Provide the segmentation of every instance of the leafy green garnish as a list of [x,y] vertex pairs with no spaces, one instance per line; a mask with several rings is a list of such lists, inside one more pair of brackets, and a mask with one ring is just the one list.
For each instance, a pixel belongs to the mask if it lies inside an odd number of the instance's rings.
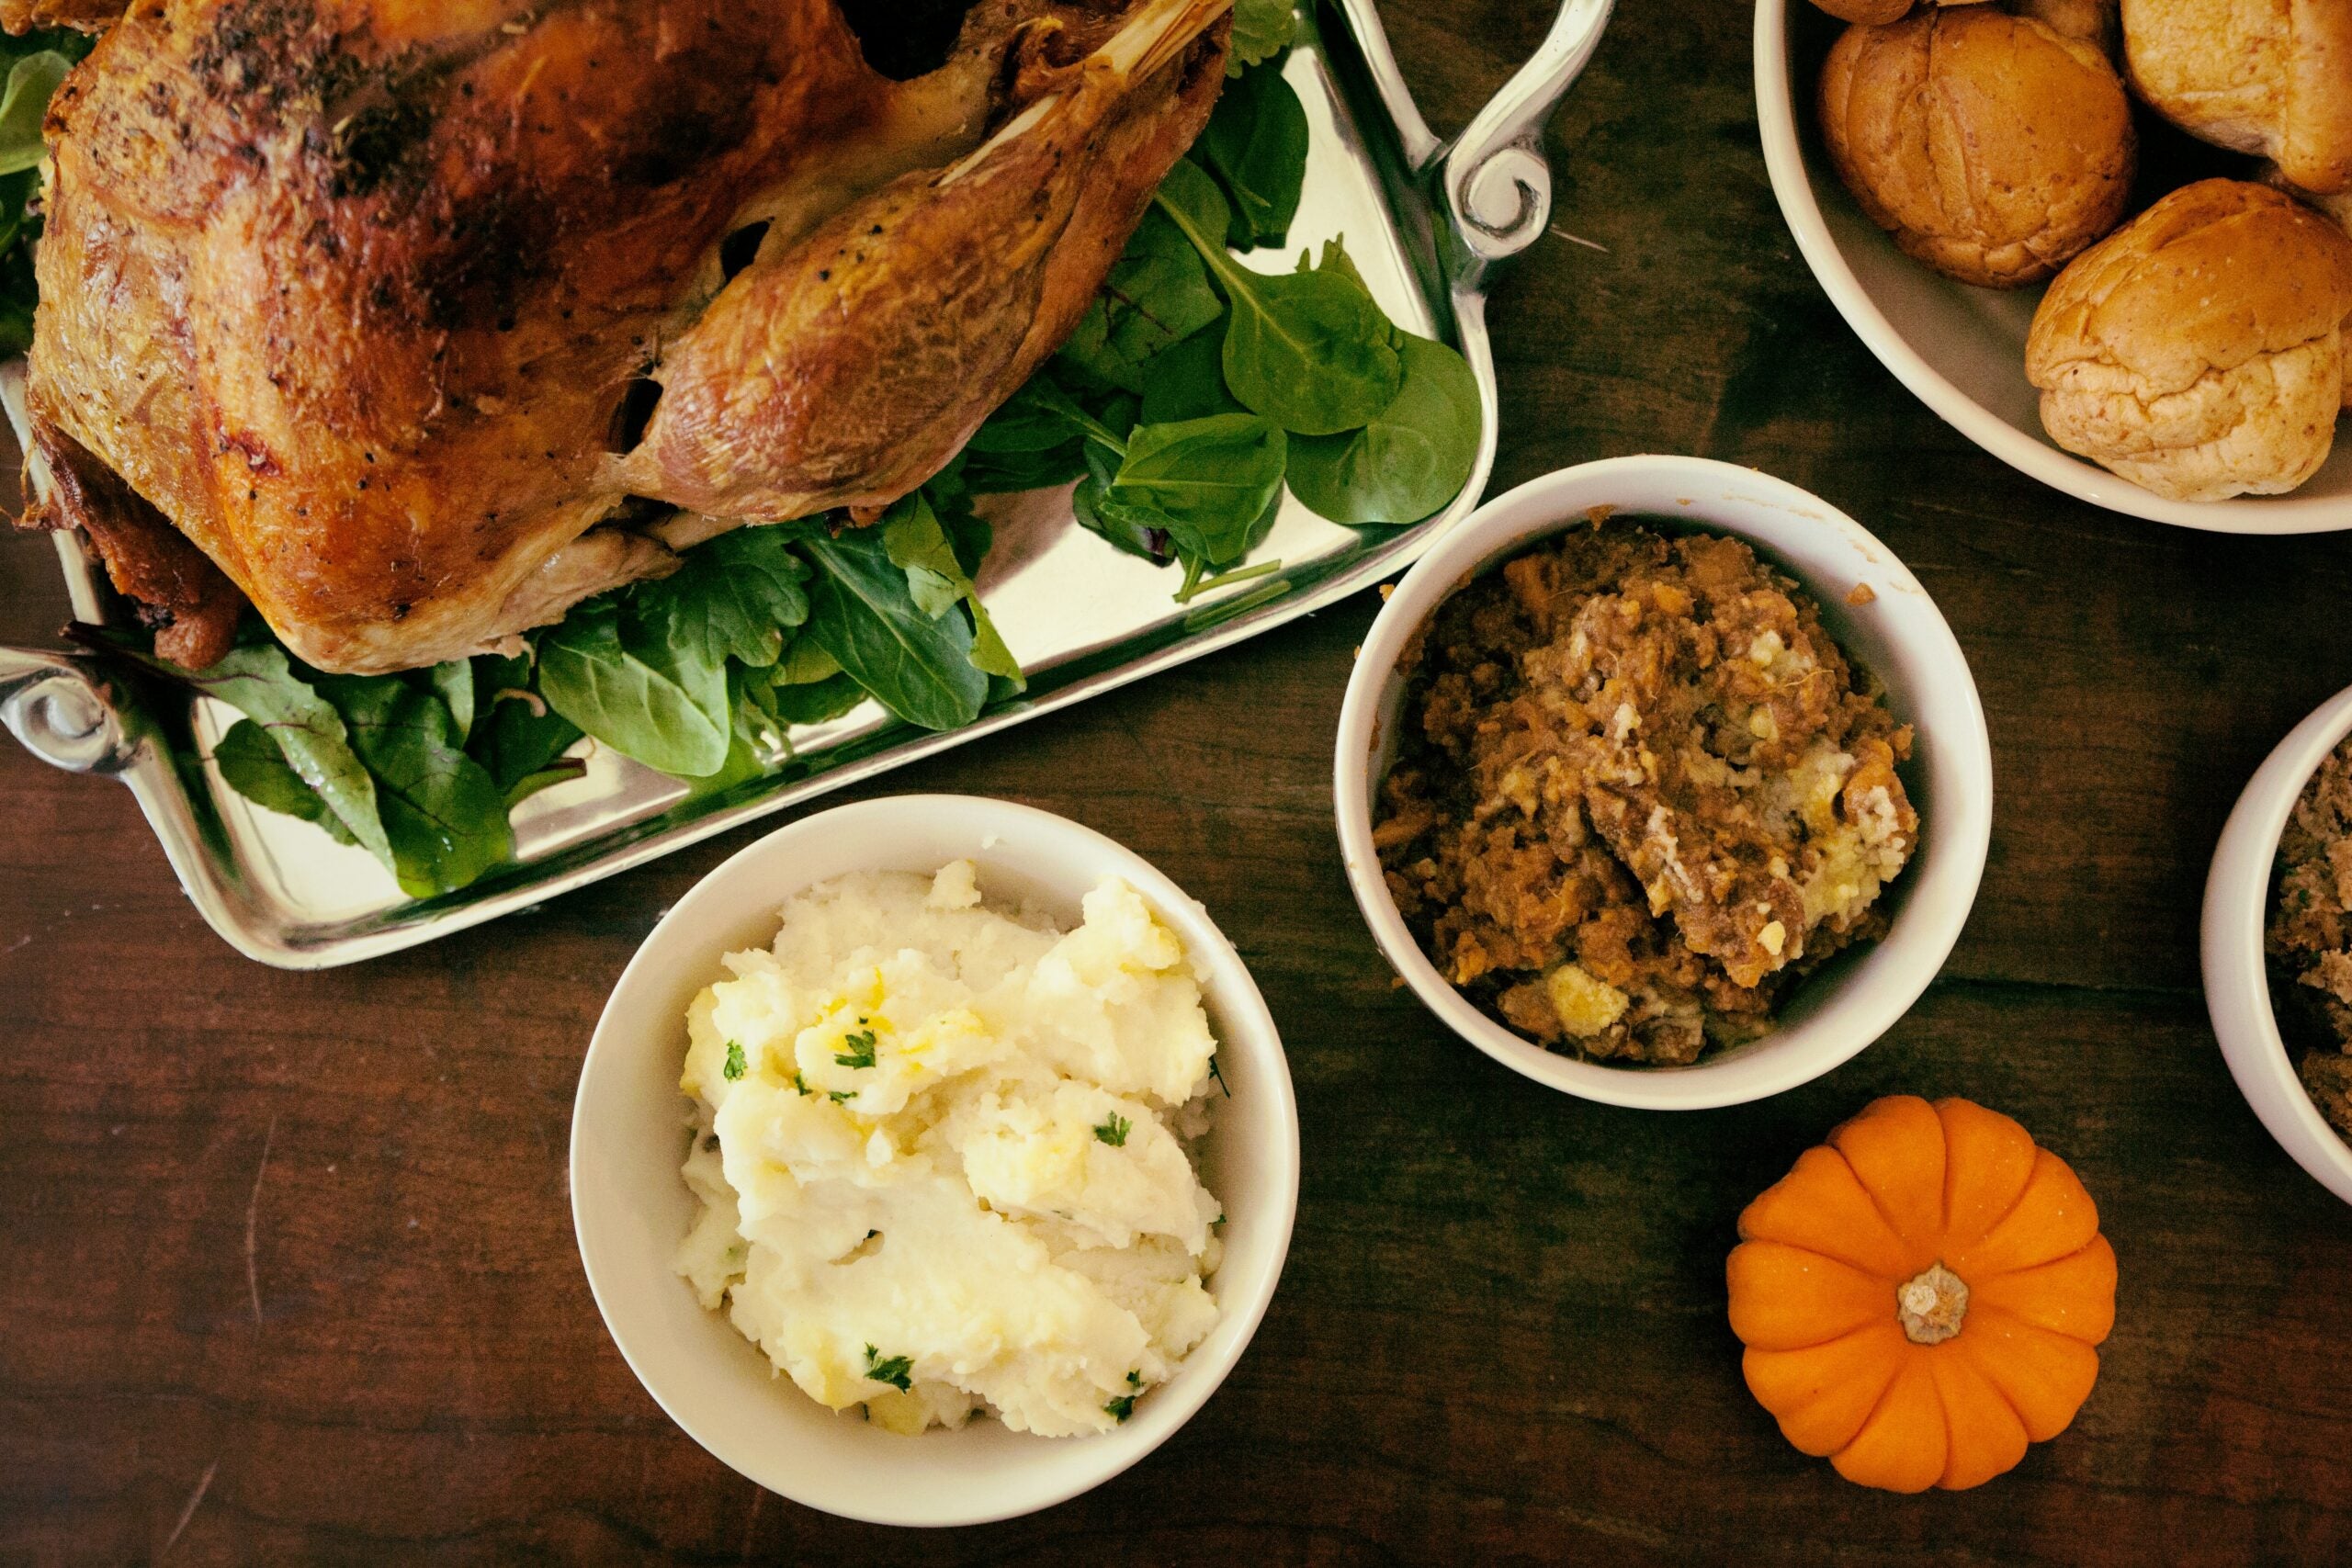
[[1107,491],[1110,501],[1154,518],[1167,532],[1182,554],[1215,567],[1240,558],[1251,546],[1254,526],[1282,497],[1287,442],[1283,430],[1259,414],[1227,413],[1168,424],[1140,424],[1130,434],[1125,457]]
[[910,1389],[911,1357],[903,1355],[881,1359],[876,1347],[868,1343],[865,1348],[865,1375],[867,1379],[890,1385],[904,1393]]
[[778,661],[787,633],[808,619],[809,604],[804,587],[810,568],[788,548],[783,530],[750,525],[723,534],[685,553],[678,570],[666,579],[641,584],[634,592],[632,608],[649,636],[677,650],[680,663],[718,670],[730,658],[753,668],[766,669]]
[[1474,468],[1482,430],[1478,386],[1465,360],[1449,346],[1410,334],[1398,334],[1403,374],[1399,392],[1387,408],[1363,429],[1332,435],[1301,435],[1291,442],[1287,482],[1303,503],[1332,521],[1349,525],[1416,523],[1442,509],[1459,493]]
[[1242,77],[1261,73],[1244,70],[1271,60],[1295,41],[1297,24],[1293,0],[1236,0],[1227,75]]
[[1148,209],[1102,288],[1060,352],[1062,357],[1112,387],[1140,393],[1144,368],[1153,356],[1217,319],[1225,311],[1201,258],[1181,228],[1159,212]]
[[204,671],[189,671],[153,655],[134,655],[140,661],[239,710],[274,741],[289,771],[339,822],[351,841],[360,844],[390,869],[393,863],[392,852],[380,817],[375,783],[355,750],[343,715],[307,682],[295,674],[286,651],[271,643],[239,647]]
[[1298,95],[1277,70],[1247,70],[1225,90],[1195,149],[1202,164],[1219,184],[1232,207],[1227,239],[1236,250],[1283,243],[1300,202],[1308,152],[1309,126]]
[[467,743],[476,714],[476,688],[472,661],[469,659],[458,659],[434,666],[424,672],[432,688],[443,700],[449,712],[455,735],[459,744]]
[[828,1090],[828,1097],[833,1103],[838,1104],[843,1103],[855,1097],[857,1090]]
[[1125,1379],[1131,1393],[1114,1397],[1104,1404],[1103,1409],[1118,1422],[1123,1423],[1130,1416],[1142,1387],[1142,1382],[1139,1370],[1131,1370]]
[[1095,1138],[1102,1144],[1115,1147],[1124,1147],[1132,1126],[1132,1121],[1116,1112],[1113,1112],[1104,1122],[1097,1124],[1092,1129]]
[[917,607],[936,620],[960,603],[971,613],[974,638],[968,658],[979,671],[1022,684],[1023,673],[981,603],[978,590],[956,554],[940,518],[922,491],[919,490],[894,505],[879,524],[886,555],[907,574],[910,594]]
[[731,730],[723,669],[673,657],[666,671],[643,660],[623,641],[621,605],[609,595],[576,605],[561,624],[541,637],[538,646],[537,688],[550,706],[587,734],[656,770],[682,777],[697,777],[716,773],[726,762]]
[[352,746],[377,784],[381,822],[391,851],[395,876],[404,892],[420,898],[461,888],[513,856],[514,838],[504,797],[486,771],[460,748],[447,705],[435,696],[395,677],[322,677],[319,692],[342,713]]
[[873,1030],[867,1029],[843,1035],[842,1043],[850,1048],[846,1051],[836,1053],[833,1058],[837,1065],[855,1069],[872,1068],[876,1064],[876,1037]]
[[899,719],[934,731],[955,728],[977,717],[988,695],[988,674],[974,661],[974,629],[962,615],[928,615],[915,604],[905,570],[890,559],[886,543],[874,529],[809,539],[806,547],[819,570],[810,586],[811,614],[805,632],[863,688]]
[[87,53],[95,40],[88,35],[64,28],[11,36],[0,34],[0,62],[9,62],[5,85],[0,85],[0,355],[24,353],[30,345],[38,293],[32,254],[43,225],[40,218],[25,210],[37,189],[37,167],[45,153],[42,129],[49,98],[72,66]]
[[352,832],[326,804],[322,796],[295,773],[268,735],[250,719],[239,718],[216,744],[212,758],[224,782],[240,795],[266,808],[314,823],[341,844],[357,843]]
[[725,1057],[722,1068],[722,1077],[729,1081],[738,1081],[744,1077],[748,1071],[748,1065],[744,1049],[739,1041],[729,1040],[727,1043]]
[[10,67],[4,88],[0,88],[0,174],[12,174],[36,167],[47,154],[41,129],[49,98],[72,67],[73,62],[52,49],[17,57]]
[[1391,403],[1402,380],[1398,355],[1390,340],[1393,328],[1351,266],[1333,265],[1338,246],[1327,247],[1324,265],[1286,274],[1261,275],[1233,262],[1225,247],[1231,209],[1214,179],[1190,160],[1180,161],[1155,196],[1205,262],[1227,298],[1231,315],[1222,352],[1227,385],[1243,404],[1296,434],[1336,434],[1363,425]]

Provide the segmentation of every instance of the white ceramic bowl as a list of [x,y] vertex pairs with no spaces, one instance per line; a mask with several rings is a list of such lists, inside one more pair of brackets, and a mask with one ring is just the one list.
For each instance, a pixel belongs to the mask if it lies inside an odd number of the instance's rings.
[[[1402,580],[1374,623],[1355,664],[1342,706],[1335,761],[1337,818],[1346,874],[1382,952],[1424,1001],[1456,1032],[1508,1067],[1586,1100],[1648,1109],[1700,1109],[1744,1102],[1786,1090],[1835,1068],[1874,1041],[1917,998],[1949,955],[1973,904],[1989,846],[1992,796],[1991,752],[1981,703],[1964,656],[1923,586],[1882,543],[1831,505],[1785,482],[1746,468],[1694,457],[1644,456],[1594,462],[1547,475],[1488,502],[1442,539]],[[1458,586],[1602,506],[1740,537],[1812,590],[1839,646],[1883,682],[1894,716],[1917,726],[1916,754],[1901,773],[1921,817],[1921,849],[1887,893],[1893,925],[1883,941],[1838,956],[1797,988],[1773,1033],[1681,1067],[1612,1066],[1543,1050],[1480,1012],[1431,964],[1401,918],[1386,887],[1372,840],[1372,803],[1392,759],[1406,682],[1397,663],[1410,637]],[[1846,602],[1857,583],[1869,583],[1876,597],[1859,607]]]
[[2042,289],[1999,291],[1958,284],[1904,254],[1858,208],[1836,174],[1817,130],[1814,100],[1820,56],[1844,24],[1815,10],[1808,0],[1758,0],[1755,12],[1754,73],[1759,128],[1771,185],[1803,255],[1847,322],[1895,377],[1946,421],[1994,456],[2046,484],[2110,511],[2199,529],[2244,534],[2290,534],[2352,528],[2352,432],[2340,432],[2334,455],[2320,473],[2291,495],[2198,502],[2169,501],[2061,449],[2046,436],[2023,365],[2026,336]]
[[2285,738],[2251,778],[2227,821],[2209,874],[2201,917],[2201,963],[2209,1013],[2227,1064],[2242,1093],[2277,1142],[2299,1165],[2340,1198],[2352,1203],[2352,1150],[2331,1128],[2305,1094],[2287,1050],[2273,1010],[2263,951],[2275,857],[2285,824],[2298,798],[2323,760],[2352,731],[2352,688],[2322,705]]
[[[582,1068],[571,1129],[571,1178],[576,1234],[595,1302],[629,1367],[665,1412],[712,1454],[761,1486],[829,1513],[884,1524],[938,1526],[986,1522],[1042,1509],[1099,1484],[1145,1457],[1202,1406],[1240,1357],[1274,1293],[1292,1229],[1299,1177],[1299,1138],[1292,1081],[1274,1024],[1242,960],[1199,904],[1133,852],[1077,823],[1021,805],[978,797],[904,795],[847,805],[797,820],[740,852],[706,876],[657,925],[622,975],[598,1024]],[[1208,1338],[1112,1433],[1064,1440],[1012,1433],[991,1419],[904,1438],[810,1401],[717,1313],[705,1311],[671,1263],[695,1208],[681,1177],[687,1107],[677,1088],[691,997],[722,974],[721,954],[773,942],[781,902],[800,887],[854,870],[932,871],[959,856],[975,861],[984,896],[1015,904],[1027,899],[1074,923],[1082,896],[1105,875],[1124,876],[1182,938],[1199,973],[1229,1098],[1220,1099],[1201,1156],[1202,1178],[1226,1206],[1223,1262],[1210,1282],[1223,1311]]]

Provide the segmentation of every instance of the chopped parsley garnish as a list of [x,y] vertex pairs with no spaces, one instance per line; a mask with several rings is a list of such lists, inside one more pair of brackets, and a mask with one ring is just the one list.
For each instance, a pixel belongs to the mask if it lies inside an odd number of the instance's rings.
[[876,1064],[876,1034],[869,1029],[843,1036],[842,1043],[851,1049],[835,1055],[834,1059],[838,1065],[852,1068],[872,1068]]
[[796,1090],[800,1096],[807,1097],[813,1096],[813,1091],[808,1087],[800,1071],[796,1070],[792,1077],[792,1082]]
[[1231,1092],[1223,1077],[1220,1066],[1214,1055],[1209,1058],[1208,1068],[1211,1077],[1227,1097],[1231,1098]]
[[858,1090],[827,1090],[829,1099],[834,1103],[839,1104],[854,1098]]
[[1096,1125],[1092,1130],[1095,1136],[1102,1143],[1115,1147],[1124,1147],[1132,1126],[1130,1120],[1114,1112],[1105,1122]]
[[869,1380],[891,1385],[904,1393],[910,1389],[911,1358],[904,1355],[882,1359],[876,1347],[868,1343],[865,1348],[865,1375]]
[[1133,1392],[1113,1398],[1102,1408],[1117,1421],[1123,1423],[1129,1417],[1142,1386],[1139,1371],[1131,1371],[1127,1375],[1127,1383]]
[[730,1040],[728,1043],[725,1061],[722,1069],[723,1077],[729,1081],[736,1081],[744,1077],[749,1068],[744,1050],[740,1042]]

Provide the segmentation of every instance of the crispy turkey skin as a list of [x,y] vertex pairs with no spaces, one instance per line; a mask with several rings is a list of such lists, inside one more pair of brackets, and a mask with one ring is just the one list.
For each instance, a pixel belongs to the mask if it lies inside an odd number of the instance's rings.
[[[121,589],[146,603],[166,656],[198,666],[223,652],[247,598],[294,652],[322,670],[369,673],[427,665],[493,646],[606,588],[673,568],[672,542],[844,505],[870,513],[929,479],[1071,330],[1164,175],[1204,125],[1223,75],[1228,0],[982,0],[942,70],[899,84],[869,69],[834,0],[145,0],[112,25],[56,94],[28,398],[36,453],[53,476],[39,522],[86,530]],[[11,3],[8,22],[61,13]]]

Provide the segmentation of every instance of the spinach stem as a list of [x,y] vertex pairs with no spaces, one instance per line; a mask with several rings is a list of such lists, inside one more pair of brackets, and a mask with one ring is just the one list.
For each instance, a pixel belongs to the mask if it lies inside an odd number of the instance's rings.
[[1197,632],[1217,625],[1284,595],[1295,586],[1288,579],[1275,579],[1235,598],[1202,606],[1186,616],[1183,624],[1186,633]]
[[1187,604],[1197,592],[1202,579],[1204,564],[1200,557],[1188,555],[1183,558],[1184,578],[1175,596],[1175,603]]
[[1197,579],[1197,561],[1187,561],[1192,573],[1176,596],[1176,603],[1186,604],[1199,594],[1243,581],[1266,576],[1281,570],[1283,562],[1278,558],[1252,566],[1229,570],[1204,579]]

